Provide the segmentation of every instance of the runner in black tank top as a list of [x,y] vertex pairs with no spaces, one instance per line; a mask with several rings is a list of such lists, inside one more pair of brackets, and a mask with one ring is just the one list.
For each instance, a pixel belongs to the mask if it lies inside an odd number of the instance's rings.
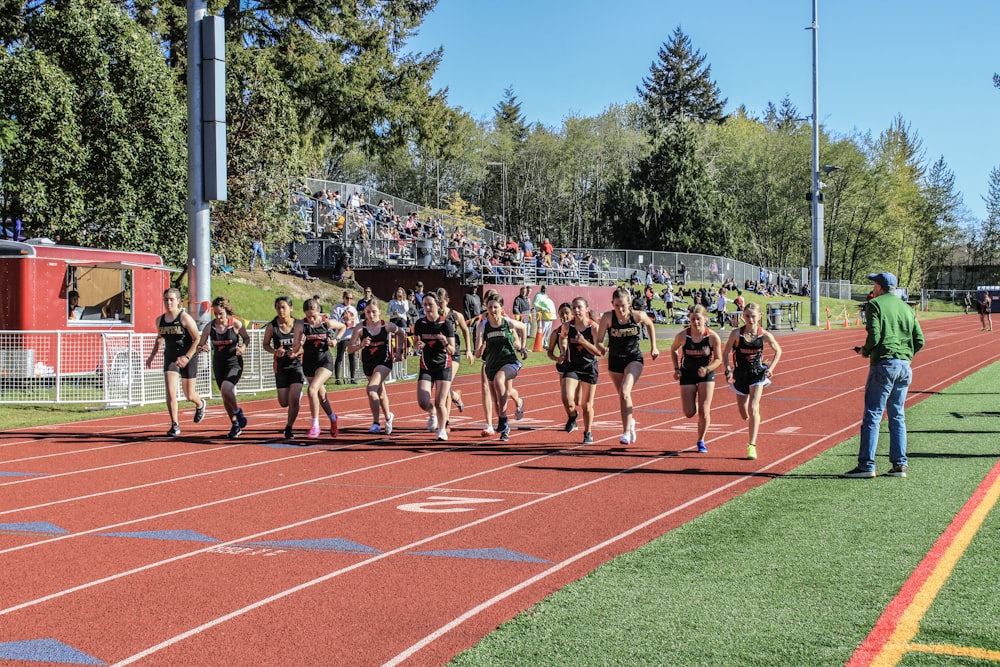
[[703,306],[697,305],[692,308],[689,316],[690,324],[676,335],[671,347],[675,376],[680,382],[682,408],[686,417],[698,416],[698,437],[696,448],[699,453],[708,452],[704,441],[711,419],[710,413],[715,384],[714,370],[723,363],[721,341],[717,333],[707,328],[707,311]]
[[335,349],[347,330],[342,322],[330,319],[323,315],[321,305],[317,299],[313,298],[305,301],[303,308],[302,335],[303,354],[302,359],[303,372],[308,382],[307,393],[310,411],[311,425],[308,434],[308,438],[318,438],[321,433],[320,418],[321,411],[327,416],[330,426],[330,435],[336,438],[339,434],[338,419],[330,404],[325,386],[334,371],[334,359],[330,349],[332,345]]
[[[590,318],[589,303],[582,297],[576,297],[571,305],[567,303],[569,319],[560,326],[558,332],[559,346],[565,350],[562,364],[563,372],[561,381],[563,403],[567,411],[568,419],[564,431],[571,432],[576,430],[579,413],[583,412],[584,431],[583,444],[592,444],[593,404],[598,376],[598,365],[597,358],[601,352],[596,344],[597,334],[597,325]],[[560,306],[560,317],[564,317],[563,307]]]
[[250,342],[250,338],[241,320],[233,316],[233,310],[226,297],[216,297],[212,303],[212,311],[214,319],[204,328],[199,343],[199,349],[206,352],[211,346],[213,374],[223,400],[223,404],[229,418],[231,427],[227,437],[236,439],[247,424],[247,420],[237,403],[236,386],[242,376],[243,368],[243,353]]
[[292,300],[288,297],[278,297],[273,304],[277,315],[265,328],[263,343],[264,351],[274,356],[274,370],[278,401],[280,406],[287,409],[287,421],[283,433],[284,440],[294,440],[293,426],[299,412],[302,387],[305,381],[301,363],[302,345],[302,323],[292,317]]
[[417,404],[428,414],[427,431],[436,432],[438,440],[445,441],[449,438],[447,423],[450,416],[452,371],[452,356],[455,352],[454,331],[451,324],[442,314],[435,294],[427,293],[423,299],[424,317],[417,321],[414,327],[414,343],[420,356],[420,367],[417,385]]
[[[596,339],[599,352],[608,354],[608,369],[619,397],[620,414],[624,431],[619,441],[626,446],[637,441],[636,423],[633,416],[632,390],[642,373],[643,361],[639,340],[643,329],[650,340],[650,356],[654,361],[659,355],[655,329],[646,312],[633,311],[631,307],[632,297],[627,289],[621,287],[614,292],[612,300],[613,309],[602,316]],[[606,335],[609,339],[608,347],[603,346]]]
[[181,298],[179,290],[172,288],[164,291],[163,300],[165,311],[156,321],[158,335],[150,355],[146,358],[146,367],[150,368],[162,344],[164,349],[163,364],[167,409],[171,425],[166,435],[171,438],[180,435],[177,395],[178,388],[182,389],[186,398],[196,406],[193,422],[198,423],[205,417],[206,403],[200,396],[197,389],[198,358],[197,352],[200,335],[195,319],[181,308]]
[[[731,379],[741,417],[747,422],[748,428],[747,459],[757,459],[757,445],[756,441],[760,422],[760,403],[764,388],[768,385],[781,355],[781,349],[773,335],[760,327],[761,311],[759,304],[751,303],[746,305],[743,312],[744,326],[730,333],[723,356],[726,367],[726,376]],[[764,343],[771,347],[773,354],[769,363],[764,362]],[[732,372],[729,367],[730,353],[734,362]]]
[[[368,379],[367,395],[372,417],[372,423],[368,433],[391,435],[394,416],[390,409],[389,398],[385,388],[385,380],[390,375],[394,361],[402,359],[406,344],[402,329],[393,323],[382,321],[380,303],[375,299],[371,299],[361,314],[361,323],[355,327],[354,333],[347,348],[351,355],[360,350],[363,372]],[[384,430],[380,425],[380,410],[385,419]]]

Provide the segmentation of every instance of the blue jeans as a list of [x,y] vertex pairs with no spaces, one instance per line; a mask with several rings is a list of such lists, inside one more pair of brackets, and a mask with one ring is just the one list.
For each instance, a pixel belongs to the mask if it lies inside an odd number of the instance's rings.
[[906,446],[906,433],[904,404],[912,377],[911,365],[908,361],[896,359],[888,359],[876,363],[870,367],[865,389],[865,406],[861,430],[858,460],[858,467],[865,470],[875,470],[875,454],[878,440],[880,423],[884,411],[888,411],[888,426],[890,442],[889,458],[892,465],[907,465]]

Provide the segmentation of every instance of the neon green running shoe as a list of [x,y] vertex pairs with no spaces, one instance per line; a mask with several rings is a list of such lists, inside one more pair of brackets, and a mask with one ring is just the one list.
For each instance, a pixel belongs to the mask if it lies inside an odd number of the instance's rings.
[[755,445],[751,443],[748,443],[747,448],[747,456],[746,456],[748,460],[757,460],[757,453]]

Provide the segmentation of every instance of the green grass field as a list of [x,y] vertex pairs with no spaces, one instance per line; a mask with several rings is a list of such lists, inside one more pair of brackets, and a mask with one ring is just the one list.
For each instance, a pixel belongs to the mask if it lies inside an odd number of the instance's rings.
[[[994,365],[908,410],[910,477],[845,480],[837,476],[855,465],[858,439],[852,438],[798,468],[613,561],[523,613],[453,661],[456,666],[569,665],[843,665],[869,633],[877,619],[1000,456],[999,365]],[[993,509],[922,620],[915,642],[998,651],[1000,639],[1000,512]],[[989,660],[910,651],[900,665],[997,665]]]

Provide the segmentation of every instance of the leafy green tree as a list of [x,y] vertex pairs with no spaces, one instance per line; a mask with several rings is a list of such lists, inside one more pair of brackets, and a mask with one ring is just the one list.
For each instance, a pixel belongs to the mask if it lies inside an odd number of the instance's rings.
[[[34,231],[96,246],[129,249],[158,248],[173,261],[183,256],[186,227],[183,210],[185,174],[184,110],[173,95],[170,75],[153,41],[125,13],[108,1],[48,3],[26,17],[24,37],[3,60],[14,76],[3,78],[0,86],[9,118],[17,118],[21,132],[5,160],[3,185],[20,204],[26,222]],[[52,91],[38,91],[30,76],[52,83]],[[55,166],[54,173],[32,173],[47,163]],[[64,114],[60,120],[45,116],[58,108]]]
[[665,125],[679,118],[688,118],[703,122],[718,122],[722,120],[726,99],[720,99],[720,89],[711,78],[711,67],[705,63],[706,57],[693,48],[691,40],[678,25],[669,39],[658,51],[657,60],[651,65],[649,77],[643,78],[641,86],[636,89],[651,118],[651,125]]

